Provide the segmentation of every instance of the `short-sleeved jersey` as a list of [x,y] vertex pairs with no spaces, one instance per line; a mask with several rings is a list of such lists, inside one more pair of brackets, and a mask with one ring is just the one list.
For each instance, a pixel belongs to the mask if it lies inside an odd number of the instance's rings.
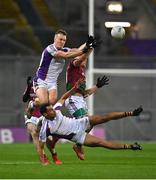
[[[81,66],[74,66],[74,63],[73,65],[74,60],[73,60],[71,61],[70,61],[67,67],[66,78],[66,89],[67,91],[71,89],[76,83],[79,79],[84,78],[85,80],[85,67]],[[81,91],[85,90],[86,86],[85,82],[80,88],[80,90],[83,90]]]
[[55,44],[50,44],[52,45],[47,46],[42,53],[42,54],[39,67],[36,73],[36,77],[42,79],[42,80],[46,80],[50,81],[53,80],[57,80],[57,79],[59,75],[62,71],[65,63],[65,60],[60,58],[56,58],[54,57],[55,53],[59,50],[61,50],[65,52],[69,51],[70,49],[66,47],[67,48],[58,49],[53,45]]
[[[42,120],[42,126],[40,131],[39,138],[42,142],[45,142],[48,135],[55,135],[58,137],[67,139],[71,140],[75,138],[72,138],[79,133],[84,133],[81,131],[85,130],[85,126],[87,127],[89,123],[88,117],[85,117],[81,119],[70,118],[62,115],[61,111],[59,110],[57,110],[59,105],[59,103],[55,104],[56,116],[53,120],[49,120],[42,116],[41,118]],[[82,123],[84,127],[82,129]]]

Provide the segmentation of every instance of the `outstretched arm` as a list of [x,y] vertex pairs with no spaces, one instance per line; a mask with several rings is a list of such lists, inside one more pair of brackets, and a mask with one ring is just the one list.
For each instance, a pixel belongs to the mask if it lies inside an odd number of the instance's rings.
[[77,57],[74,59],[73,64],[75,67],[84,66],[85,67],[89,56],[90,54],[93,50],[93,48],[90,48],[87,53],[83,54],[82,55]]
[[55,53],[54,56],[58,58],[62,58],[67,59],[74,58],[78,56],[83,54],[84,53],[83,50],[76,49],[73,51],[71,50],[67,52],[64,52],[60,50]]
[[93,51],[93,47],[89,45],[92,44],[94,40],[95,40],[93,36],[88,36],[88,38],[85,44],[82,45],[78,48],[82,50],[83,49],[89,49],[86,51],[87,52],[78,57],[77,56],[73,62],[73,65],[77,67],[80,66],[84,66],[85,67],[89,56],[92,51]]
[[95,93],[98,88],[95,84],[93,87],[88,89],[84,91],[84,97],[87,97],[92,94]]
[[98,77],[96,85],[93,86],[93,87],[86,90],[85,89],[84,96],[85,97],[86,97],[94,93],[95,93],[95,92],[97,89],[109,84],[109,78],[108,80],[107,76],[104,75],[102,78]]
[[90,45],[94,40],[93,36],[88,36],[88,38],[86,42],[86,43],[83,44],[78,48],[71,49],[70,51],[66,52],[60,51],[60,50],[55,53],[54,56],[58,58],[63,58],[67,59],[74,58],[78,56],[80,56],[86,53],[91,49],[92,49],[90,46]]
[[62,95],[62,96],[57,102],[62,104],[63,105],[66,99],[77,92],[79,86],[84,80],[85,79],[81,79],[79,80],[78,80],[76,84],[75,83],[75,87],[74,85],[73,88]]

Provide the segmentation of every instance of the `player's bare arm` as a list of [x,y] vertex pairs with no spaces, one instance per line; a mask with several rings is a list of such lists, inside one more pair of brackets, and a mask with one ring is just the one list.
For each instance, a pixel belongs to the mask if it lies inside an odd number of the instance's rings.
[[76,93],[80,85],[80,84],[84,82],[84,79],[79,79],[79,81],[77,81],[77,82],[73,87],[73,88],[62,95],[62,96],[57,102],[61,103],[63,105],[66,99],[72,95]]
[[74,58],[83,54],[84,53],[83,50],[75,49],[74,51],[64,52],[60,50],[56,52],[54,56],[58,58],[62,58],[67,59]]
[[73,62],[73,64],[76,68],[77,67],[81,66],[86,67],[86,65],[88,58],[90,54],[93,50],[93,47],[90,45],[96,40],[92,37],[94,36],[88,36],[88,38],[86,42],[87,43],[82,44],[79,48],[79,50],[84,50],[82,51],[86,50],[86,53],[85,53],[78,57],[77,56]]
[[93,87],[85,90],[83,94],[84,97],[87,97],[92,94],[96,92],[97,88],[98,89],[96,85],[93,86]]
[[107,76],[104,75],[103,77],[98,77],[96,85],[93,86],[93,87],[86,90],[85,90],[83,95],[85,96],[83,97],[86,97],[96,92],[97,90],[98,89],[104,86],[109,84],[109,80]]
[[63,58],[67,59],[74,58],[88,52],[91,48],[92,49],[93,48],[89,45],[91,44],[95,41],[94,40],[93,36],[88,36],[88,38],[85,44],[84,44],[77,49],[66,52],[64,52],[60,50],[56,52],[54,56],[58,58]]
[[93,50],[94,49],[90,48],[87,53],[83,54],[82,55],[75,58],[73,62],[73,64],[75,67],[79,67],[80,66],[86,67],[87,61],[90,54]]

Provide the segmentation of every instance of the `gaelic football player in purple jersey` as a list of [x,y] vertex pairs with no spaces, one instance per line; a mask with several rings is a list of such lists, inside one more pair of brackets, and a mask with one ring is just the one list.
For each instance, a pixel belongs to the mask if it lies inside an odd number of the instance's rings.
[[53,43],[46,47],[42,53],[42,54],[39,66],[34,79],[34,87],[41,104],[44,103],[49,102],[47,103],[53,104],[56,102],[57,96],[57,79],[60,73],[62,72],[65,62],[66,59],[69,59],[77,56],[83,54],[83,50],[80,50],[75,48],[74,51],[70,51],[70,48],[64,47],[65,44],[67,39],[67,33],[63,30],[58,30],[55,34],[54,39],[54,43]]

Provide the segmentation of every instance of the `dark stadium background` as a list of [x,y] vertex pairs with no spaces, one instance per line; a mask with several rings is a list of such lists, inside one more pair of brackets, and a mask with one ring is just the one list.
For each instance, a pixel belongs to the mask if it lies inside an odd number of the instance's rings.
[[[0,0],[0,178],[11,179],[41,179],[39,178],[48,179],[96,179],[147,179],[156,178],[156,158],[155,154],[156,150],[156,76],[156,0],[115,0],[123,4],[123,11],[119,14],[107,12],[108,3],[112,3],[112,0],[9,0]],[[24,125],[24,110],[25,106],[22,101],[22,95],[25,88],[27,76],[33,76],[39,64],[42,50],[53,41],[53,36],[56,30],[61,28],[66,30],[68,34],[68,40],[66,45],[70,47],[77,47],[82,43],[86,41],[89,27],[89,2],[94,3],[94,33],[97,38],[103,40],[102,45],[94,51],[94,68],[101,70],[102,72],[94,75],[94,84],[96,81],[97,77],[106,74],[110,80],[109,86],[100,89],[94,96],[93,110],[95,114],[103,114],[113,111],[128,111],[142,105],[144,109],[143,113],[138,117],[124,119],[126,120],[113,121],[96,127],[93,132],[95,135],[108,140],[113,140],[121,142],[133,143],[137,141],[142,147],[143,151],[114,151],[101,148],[91,148],[85,147],[85,160],[81,161],[77,158],[70,143],[57,144],[56,149],[63,164],[58,166],[53,163],[50,153],[46,150],[47,155],[52,164],[45,167],[41,166],[34,147]],[[112,38],[110,34],[110,30],[105,27],[106,21],[126,21],[131,23],[131,27],[126,28],[126,34],[125,38],[121,40]],[[59,79],[59,98],[65,91],[65,68]],[[68,115],[64,108],[63,113]],[[125,70],[126,74],[122,74]]]
[[[26,81],[26,77],[30,75],[33,76],[39,64],[41,52],[48,44],[52,42],[54,33],[57,29],[62,28],[68,32],[68,41],[66,45],[70,47],[77,47],[86,40],[88,32],[88,0],[77,1],[71,0],[0,0],[0,93],[0,143],[28,142],[29,137],[25,131],[23,114],[25,106],[22,101],[22,94],[25,88]],[[95,50],[94,57],[94,64],[96,68],[131,69],[145,69],[153,71],[156,65],[156,0],[127,0],[121,1],[123,4],[123,12],[120,14],[112,14],[105,10],[108,1],[101,0],[97,0],[93,2],[95,6],[94,27],[96,37],[103,40],[103,44],[99,48]],[[144,111],[141,116],[136,118],[129,118],[116,122],[111,122],[105,125],[98,126],[94,133],[110,140],[128,140],[151,141],[156,140],[156,130],[155,132],[156,123],[155,119],[156,115],[156,78],[154,74],[149,75],[131,76],[109,75],[110,81],[110,85],[100,90],[94,97],[94,113],[102,114],[113,111],[121,111],[132,110],[142,104]],[[113,20],[116,21],[128,21],[133,25],[129,28],[126,28],[126,37],[122,40],[115,40],[110,35],[110,30],[105,27],[104,22]],[[65,90],[65,69],[59,79],[59,97]],[[94,83],[99,75],[95,74]]]

